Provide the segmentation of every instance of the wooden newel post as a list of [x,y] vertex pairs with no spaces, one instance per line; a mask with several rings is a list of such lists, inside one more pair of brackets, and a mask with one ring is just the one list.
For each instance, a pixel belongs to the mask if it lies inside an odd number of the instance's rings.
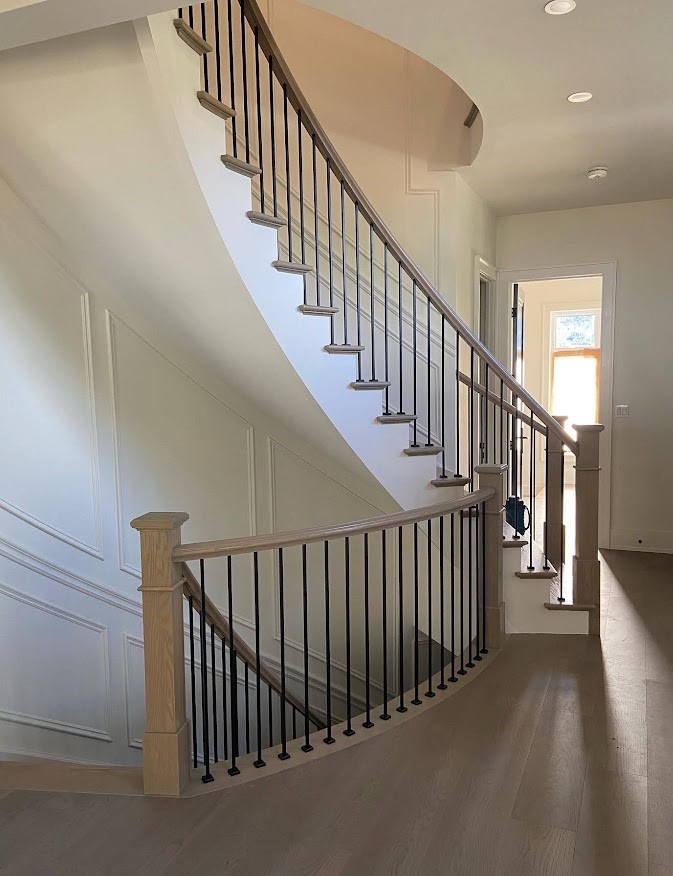
[[180,565],[173,562],[172,549],[181,543],[181,526],[189,518],[185,512],[147,513],[132,521],[131,526],[140,532],[142,583],[139,589],[142,594],[145,678],[146,730],[143,739],[143,776],[145,793],[176,796],[182,792],[188,780],[190,765],[190,729],[186,714],[183,605],[183,587]]
[[589,616],[589,634],[600,635],[600,565],[598,557],[599,472],[599,439],[604,426],[600,424],[580,425],[572,424],[577,433],[579,449],[576,461],[576,525],[575,554],[573,558],[573,571],[574,601],[579,604],[594,605],[595,609],[591,610]]
[[[565,541],[565,533],[563,517],[564,487],[564,445],[560,438],[550,431],[548,435],[548,442],[547,446],[549,475],[546,486],[547,494],[547,519],[545,523],[545,554],[548,561],[559,572],[564,559]],[[554,416],[555,420],[564,428],[567,416]]]
[[505,497],[505,486],[504,475],[507,470],[507,465],[477,465],[475,471],[479,477],[479,488],[491,488],[495,490],[495,495],[484,503],[485,519],[485,573],[486,595],[485,600],[486,622],[486,647],[494,650],[503,646],[505,632],[505,609],[503,587],[503,521]]

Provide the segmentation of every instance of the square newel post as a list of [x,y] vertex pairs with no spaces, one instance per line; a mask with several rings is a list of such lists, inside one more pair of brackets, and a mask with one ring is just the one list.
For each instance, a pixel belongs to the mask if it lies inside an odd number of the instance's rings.
[[173,562],[172,553],[175,546],[181,544],[181,527],[189,515],[181,512],[147,513],[133,520],[130,525],[140,532],[142,584],[139,589],[142,594],[145,680],[146,730],[143,739],[143,777],[145,794],[179,796],[187,783],[190,767],[190,729],[186,714],[183,605],[183,586],[180,565]]
[[599,472],[599,439],[604,426],[600,424],[580,425],[572,424],[577,433],[579,449],[576,461],[576,521],[575,554],[573,558],[573,573],[574,601],[579,604],[585,604],[597,606],[589,614],[589,634],[600,635],[600,565],[598,557]]
[[[546,511],[547,517],[544,530],[545,542],[545,556],[547,560],[557,571],[561,571],[561,566],[564,561],[565,540],[564,515],[564,444],[558,436],[550,431],[547,440],[547,452],[548,476],[546,486]],[[561,427],[565,429],[566,416],[553,416]]]
[[501,648],[504,642],[505,626],[505,609],[503,587],[503,521],[505,498],[505,488],[504,475],[507,470],[507,465],[477,465],[475,471],[479,477],[479,488],[493,488],[496,494],[484,503],[485,525],[485,549],[484,568],[485,580],[486,648]]

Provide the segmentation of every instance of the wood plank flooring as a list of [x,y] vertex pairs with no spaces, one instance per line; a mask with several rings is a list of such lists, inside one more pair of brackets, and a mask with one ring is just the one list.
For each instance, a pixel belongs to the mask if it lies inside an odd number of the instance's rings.
[[609,552],[603,556],[603,626],[601,642],[581,637],[527,636],[510,638],[502,655],[482,675],[450,699],[396,729],[311,764],[223,792],[179,801],[103,795],[33,792],[0,793],[0,872],[5,876],[118,876],[125,874],[176,876],[396,876],[673,876],[673,557]]

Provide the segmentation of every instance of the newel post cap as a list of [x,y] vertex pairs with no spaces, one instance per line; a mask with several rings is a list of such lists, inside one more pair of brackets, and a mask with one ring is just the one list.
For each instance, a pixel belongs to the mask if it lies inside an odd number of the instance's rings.
[[130,522],[130,526],[134,529],[140,531],[171,531],[177,529],[190,518],[186,512],[150,512],[136,518]]
[[552,415],[554,420],[562,427],[564,427],[567,420],[568,420],[568,416],[566,415]]

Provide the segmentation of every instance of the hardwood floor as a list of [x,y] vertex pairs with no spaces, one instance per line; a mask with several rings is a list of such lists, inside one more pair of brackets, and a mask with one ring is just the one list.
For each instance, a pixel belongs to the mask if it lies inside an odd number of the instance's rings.
[[601,641],[578,637],[514,636],[491,667],[452,698],[396,729],[319,761],[224,792],[179,801],[85,794],[13,792],[0,797],[0,873],[6,876],[54,876],[234,874],[243,876],[388,876],[410,874],[468,876],[673,876],[673,557],[609,552],[603,558],[603,628]]

